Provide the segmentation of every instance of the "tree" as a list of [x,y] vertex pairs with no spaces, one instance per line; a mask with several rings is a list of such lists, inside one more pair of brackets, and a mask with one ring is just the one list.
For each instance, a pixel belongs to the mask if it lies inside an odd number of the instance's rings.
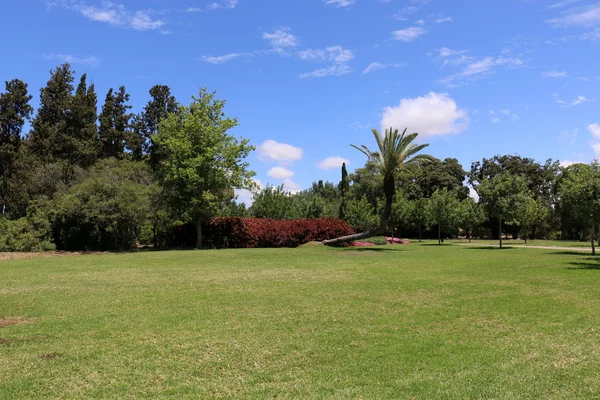
[[516,218],[521,228],[521,234],[526,244],[530,237],[535,226],[547,218],[548,214],[548,208],[543,204],[541,199],[536,200],[530,193],[526,194],[523,194],[517,207],[517,214]]
[[436,160],[432,156],[418,153],[429,145],[425,144],[417,145],[412,142],[417,138],[418,133],[413,133],[406,136],[407,128],[400,135],[398,130],[390,128],[383,136],[374,128],[372,132],[376,140],[377,146],[377,151],[373,151],[363,145],[359,147],[352,144],[352,146],[367,156],[369,161],[372,162],[376,169],[383,178],[383,191],[385,198],[385,203],[378,227],[369,231],[346,237],[325,241],[326,244],[343,241],[347,241],[370,236],[374,234],[384,232],[387,227],[389,219],[391,215],[393,202],[396,191],[396,175],[401,168],[406,165],[417,162],[427,162]]
[[485,221],[485,216],[481,206],[470,197],[468,197],[462,201],[460,205],[460,221],[462,226],[465,230],[468,239],[470,243],[471,241],[472,232],[480,225]]
[[373,207],[364,196],[363,198],[357,200],[355,199],[349,200],[347,204],[345,220],[355,231],[362,231],[371,229],[377,225],[379,219]]
[[261,218],[268,218],[280,220],[285,219],[290,219],[292,211],[292,203],[291,192],[285,191],[283,185],[275,187],[269,184],[259,191],[254,194],[253,199],[253,203],[250,208],[250,212],[254,217]]
[[346,164],[345,161],[342,165],[341,170],[341,179],[338,186],[341,197],[345,197],[346,194],[349,190],[349,182],[348,173],[346,168]]
[[505,172],[489,178],[485,178],[480,182],[479,187],[480,202],[487,211],[489,216],[497,219],[498,223],[499,247],[502,248],[502,224],[505,223],[509,225],[518,223],[518,212],[519,202],[522,198],[523,194],[527,189],[524,177]]
[[437,225],[438,237],[438,244],[442,245],[442,240],[441,236],[443,228],[456,226],[459,218],[459,206],[460,204],[454,192],[448,191],[447,187],[435,192],[428,203],[426,210],[430,223]]
[[2,202],[0,215],[5,215],[7,211],[7,201],[9,187],[9,183],[15,172],[21,144],[21,138],[22,130],[26,120],[30,118],[33,110],[29,103],[32,97],[28,93],[27,84],[19,80],[5,81],[5,93],[0,94],[0,201]]
[[83,74],[76,90],[75,95],[71,97],[71,102],[66,117],[66,128],[65,143],[67,160],[72,164],[76,164],[85,167],[90,167],[96,160],[98,151],[97,124],[97,97],[95,91],[94,85],[87,86],[87,75]]
[[166,156],[157,169],[158,180],[164,189],[166,198],[170,206],[184,220],[195,221],[197,229],[197,247],[202,248],[202,222],[218,213],[234,196],[233,189],[251,189],[255,186],[252,177],[256,174],[249,170],[249,164],[245,159],[254,148],[247,139],[240,140],[229,134],[229,130],[238,125],[237,119],[226,118],[223,110],[226,102],[215,98],[215,93],[209,93],[203,88],[188,107],[180,107],[178,114],[171,114],[160,122],[158,133],[154,138]]
[[579,164],[573,165],[567,168],[559,190],[561,200],[571,218],[578,221],[588,228],[590,232],[592,249],[593,254],[596,255],[595,243],[596,229],[600,220],[600,164],[594,161],[591,165]]
[[30,134],[30,146],[32,153],[44,162],[49,162],[59,159],[67,160],[69,156],[69,146],[71,142],[68,138],[68,116],[72,102],[74,76],[69,64],[66,63],[51,71],[51,76],[45,87],[40,90],[40,106],[32,124],[32,130]]
[[121,86],[118,92],[114,93],[112,87],[108,92],[99,119],[100,120],[99,135],[102,149],[101,152],[104,158],[112,157],[119,158],[123,158],[126,142],[131,137],[130,126],[130,121],[132,114],[128,112],[131,106],[127,104],[129,97],[124,86]]

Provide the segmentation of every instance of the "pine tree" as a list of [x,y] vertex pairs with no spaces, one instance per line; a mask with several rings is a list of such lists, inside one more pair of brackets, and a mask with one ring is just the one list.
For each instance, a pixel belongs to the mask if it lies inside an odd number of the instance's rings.
[[158,131],[160,121],[167,118],[169,114],[177,113],[179,106],[174,96],[171,95],[170,87],[164,85],[156,85],[151,88],[149,92],[151,99],[144,108],[143,112],[140,116],[140,120],[142,127],[144,151],[150,155],[150,162],[153,167],[156,167],[162,158],[160,150],[154,138]]
[[124,86],[121,86],[116,94],[111,87],[108,92],[99,118],[100,122],[99,132],[99,136],[101,144],[101,155],[105,158],[112,157],[119,158],[123,158],[126,143],[131,136],[131,129],[130,122],[132,114],[128,112],[131,106],[127,104],[129,97]]
[[30,134],[31,149],[32,153],[44,161],[48,162],[57,159],[68,159],[69,153],[68,147],[71,141],[65,137],[66,130],[68,124],[67,120],[72,100],[74,73],[71,69],[69,64],[66,63],[51,71],[51,77],[44,88],[40,89],[40,107],[32,124],[33,128]]
[[85,167],[92,165],[96,159],[98,150],[97,129],[96,123],[97,119],[97,98],[93,84],[87,87],[86,74],[83,74],[72,100],[67,120],[67,137],[69,146],[69,160],[72,164],[76,164]]
[[7,185],[14,172],[16,163],[19,153],[21,142],[21,133],[26,120],[31,116],[33,109],[29,103],[32,97],[28,93],[27,84],[19,80],[13,80],[5,83],[7,92],[0,94],[0,202],[0,214],[4,215],[7,210],[6,198],[8,189]]

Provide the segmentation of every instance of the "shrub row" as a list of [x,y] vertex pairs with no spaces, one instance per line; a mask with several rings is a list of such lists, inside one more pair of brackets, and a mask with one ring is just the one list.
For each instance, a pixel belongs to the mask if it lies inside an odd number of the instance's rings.
[[300,219],[292,220],[276,220],[264,218],[221,217],[213,219],[203,227],[203,237],[207,246],[217,248],[295,247],[313,241],[321,241],[355,233],[345,221],[332,218]]

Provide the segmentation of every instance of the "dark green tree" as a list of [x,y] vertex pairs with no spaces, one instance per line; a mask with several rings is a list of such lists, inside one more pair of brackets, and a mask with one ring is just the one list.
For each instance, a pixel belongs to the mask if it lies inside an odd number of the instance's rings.
[[74,76],[69,64],[66,63],[51,71],[51,76],[45,87],[40,90],[40,106],[33,121],[30,136],[30,148],[33,154],[43,161],[48,162],[58,159],[68,160],[70,153],[70,147],[71,140],[68,139],[68,117],[72,103],[72,97]]
[[126,142],[131,137],[130,122],[132,114],[128,112],[131,106],[127,104],[129,97],[124,86],[121,86],[116,94],[111,87],[108,92],[100,116],[99,136],[101,147],[101,153],[104,158],[110,157],[123,158]]
[[86,167],[91,166],[96,160],[99,147],[97,127],[97,97],[95,91],[94,85],[87,86],[87,75],[83,74],[74,95],[71,99],[71,103],[67,115],[66,131],[65,139],[68,142],[64,145],[68,150],[68,154],[67,158],[71,163]]
[[18,158],[20,153],[21,143],[21,136],[24,124],[31,116],[33,109],[29,103],[32,97],[28,93],[27,84],[19,80],[5,81],[5,92],[0,95],[0,202],[0,214],[5,215],[10,207],[7,203],[8,198],[9,184],[15,173]]

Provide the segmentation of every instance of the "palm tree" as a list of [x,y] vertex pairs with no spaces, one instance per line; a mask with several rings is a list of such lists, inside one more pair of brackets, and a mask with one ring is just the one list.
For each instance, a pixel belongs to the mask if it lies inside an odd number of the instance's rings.
[[383,189],[385,197],[385,205],[379,226],[369,231],[357,234],[324,241],[323,244],[330,244],[350,241],[382,233],[385,231],[392,212],[392,206],[396,190],[395,181],[396,173],[405,165],[418,162],[428,162],[436,160],[433,156],[418,153],[429,145],[424,143],[420,145],[413,143],[419,133],[413,133],[406,136],[407,128],[400,135],[398,130],[391,129],[385,131],[385,136],[382,136],[377,129],[371,129],[377,143],[378,151],[372,151],[364,145],[359,146],[350,145],[367,156],[369,161],[373,163],[383,177]]

